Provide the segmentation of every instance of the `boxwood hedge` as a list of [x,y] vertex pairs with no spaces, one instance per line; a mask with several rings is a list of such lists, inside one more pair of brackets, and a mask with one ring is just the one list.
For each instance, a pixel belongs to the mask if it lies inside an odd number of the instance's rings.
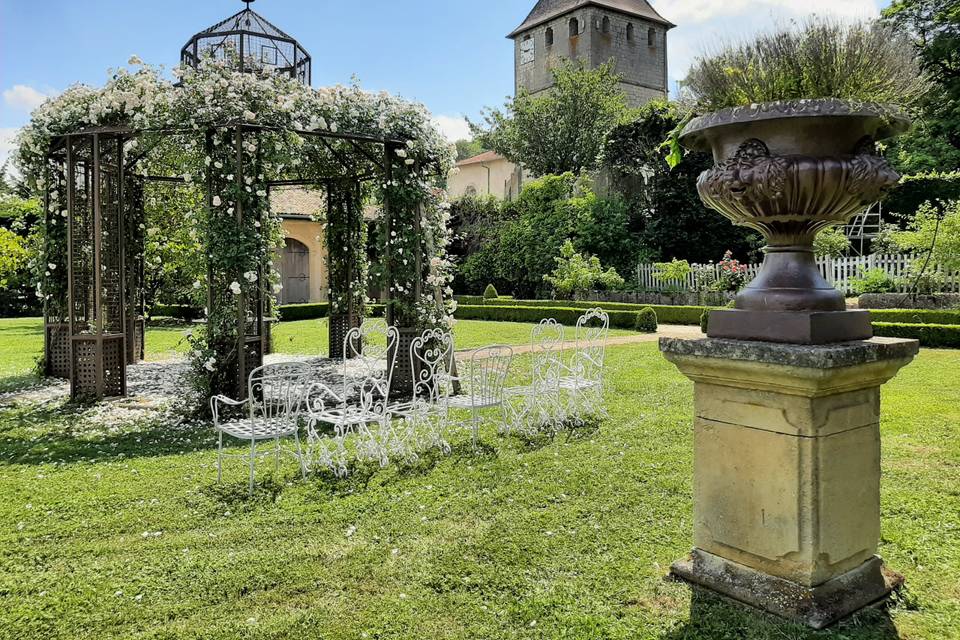
[[877,336],[913,339],[919,340],[922,346],[930,348],[960,348],[960,325],[905,323],[873,322],[874,332]]

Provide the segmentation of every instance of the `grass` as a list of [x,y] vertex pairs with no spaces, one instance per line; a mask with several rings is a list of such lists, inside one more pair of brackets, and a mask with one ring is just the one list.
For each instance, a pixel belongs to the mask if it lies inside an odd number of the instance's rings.
[[[871,612],[828,632],[817,633],[692,592],[687,586],[662,580],[670,563],[691,548],[691,386],[649,343],[610,348],[610,419],[598,428],[536,442],[500,437],[486,424],[481,453],[475,453],[462,433],[451,456],[427,460],[414,468],[367,469],[340,483],[324,476],[301,482],[290,460],[276,476],[261,462],[257,495],[247,499],[243,462],[228,465],[224,485],[215,484],[215,437],[207,424],[170,430],[142,420],[117,428],[98,425],[77,410],[50,406],[0,408],[0,638],[294,638],[334,640],[360,638],[555,638],[691,640],[794,639],[867,640],[960,638],[960,445],[960,379],[944,372],[960,370],[960,351],[926,351],[886,387],[883,406],[884,467],[882,556],[909,579],[907,595],[887,614]],[[476,338],[502,339],[500,327]]]
[[[17,388],[32,380],[36,361],[42,354],[44,338],[42,320],[38,318],[0,319],[0,392]],[[276,352],[300,355],[326,355],[328,351],[328,324],[326,320],[307,320],[279,324],[274,330],[274,343]],[[480,347],[495,342],[512,345],[529,343],[531,325],[522,323],[495,323],[479,321],[459,321],[455,328],[456,347],[461,350]],[[145,355],[147,361],[165,360],[186,352],[188,347],[185,337],[192,325],[152,327],[148,329]],[[611,335],[635,335],[634,331],[612,330]]]

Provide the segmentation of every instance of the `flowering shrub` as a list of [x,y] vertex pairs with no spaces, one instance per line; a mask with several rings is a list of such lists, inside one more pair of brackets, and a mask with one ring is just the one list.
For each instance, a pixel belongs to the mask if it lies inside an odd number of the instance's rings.
[[[451,266],[446,256],[448,207],[442,182],[453,163],[453,150],[433,124],[425,107],[382,93],[368,93],[356,86],[313,89],[291,79],[259,68],[242,74],[229,56],[224,60],[205,59],[198,68],[175,68],[178,87],[161,77],[159,70],[134,57],[101,88],[76,85],[37,109],[18,137],[17,163],[29,187],[39,196],[58,183],[47,156],[55,137],[93,127],[114,126],[134,129],[139,135],[124,146],[128,158],[138,157],[135,169],[151,175],[181,176],[185,188],[205,195],[181,214],[184,233],[162,232],[162,225],[146,221],[144,231],[159,230],[146,238],[148,260],[160,259],[175,235],[183,250],[201,258],[190,260],[194,300],[208,302],[207,327],[192,337],[192,360],[198,389],[206,393],[234,390],[238,342],[238,308],[246,313],[248,326],[258,318],[257,300],[269,301],[280,281],[271,259],[282,242],[281,222],[269,205],[268,182],[290,176],[320,182],[334,174],[349,178],[383,173],[377,155],[391,158],[390,178],[376,181],[363,195],[388,206],[394,224],[383,244],[395,323],[410,326],[433,326],[452,323]],[[331,249],[333,270],[342,269],[344,260],[355,260],[350,290],[365,301],[366,254],[361,243],[357,251]],[[40,264],[63,262],[63,216],[51,215],[45,231],[48,247]],[[294,130],[331,133],[348,132],[390,142],[358,148],[345,141],[295,134]],[[42,277],[38,294],[65,300],[65,263],[56,277]],[[51,189],[51,213],[66,212],[61,189]],[[334,292],[331,303],[340,305],[346,292]],[[170,216],[161,206],[155,215]],[[362,243],[362,235],[349,238]]]
[[723,292],[737,292],[745,286],[747,279],[747,272],[748,266],[734,259],[731,251],[727,251],[719,264],[719,277],[714,285],[715,290]]

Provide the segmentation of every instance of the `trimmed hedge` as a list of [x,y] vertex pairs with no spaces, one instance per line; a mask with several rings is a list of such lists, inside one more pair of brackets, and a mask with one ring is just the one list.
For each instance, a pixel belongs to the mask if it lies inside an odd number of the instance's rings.
[[960,348],[960,325],[876,322],[873,324],[875,336],[912,339],[918,339],[922,346],[930,348]]
[[323,318],[329,317],[329,303],[323,303],[313,303],[282,305],[277,308],[278,314],[282,321],[294,321]]
[[[528,307],[504,305],[461,305],[456,312],[455,317],[460,320],[478,320],[500,322],[510,322],[535,323],[545,319],[552,318],[561,324],[574,327],[584,310],[570,307]],[[634,329],[637,317],[637,311],[620,311],[606,311],[610,317],[611,327],[625,329]]]
[[186,321],[192,321],[204,317],[204,310],[187,305],[175,305],[155,304],[151,309],[149,315],[152,317],[163,317]]
[[960,325],[960,310],[940,310],[886,309],[884,310],[870,310],[872,320],[876,322],[905,324]]

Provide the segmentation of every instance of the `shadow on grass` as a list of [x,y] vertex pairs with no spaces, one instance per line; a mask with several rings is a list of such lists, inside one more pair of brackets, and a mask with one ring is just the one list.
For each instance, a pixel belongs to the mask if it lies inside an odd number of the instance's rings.
[[55,463],[64,464],[112,459],[132,459],[148,457],[158,457],[188,453],[198,450],[216,450],[216,441],[212,427],[208,425],[190,426],[172,426],[160,422],[152,424],[148,421],[108,433],[92,431],[88,428],[78,428],[76,420],[88,407],[69,404],[6,410],[0,423],[0,462],[8,464],[34,465]]
[[900,635],[886,608],[875,608],[864,610],[855,616],[824,630],[816,631],[699,588],[692,587],[689,621],[677,626],[660,636],[660,640],[764,640],[775,638],[794,640],[900,640]]

